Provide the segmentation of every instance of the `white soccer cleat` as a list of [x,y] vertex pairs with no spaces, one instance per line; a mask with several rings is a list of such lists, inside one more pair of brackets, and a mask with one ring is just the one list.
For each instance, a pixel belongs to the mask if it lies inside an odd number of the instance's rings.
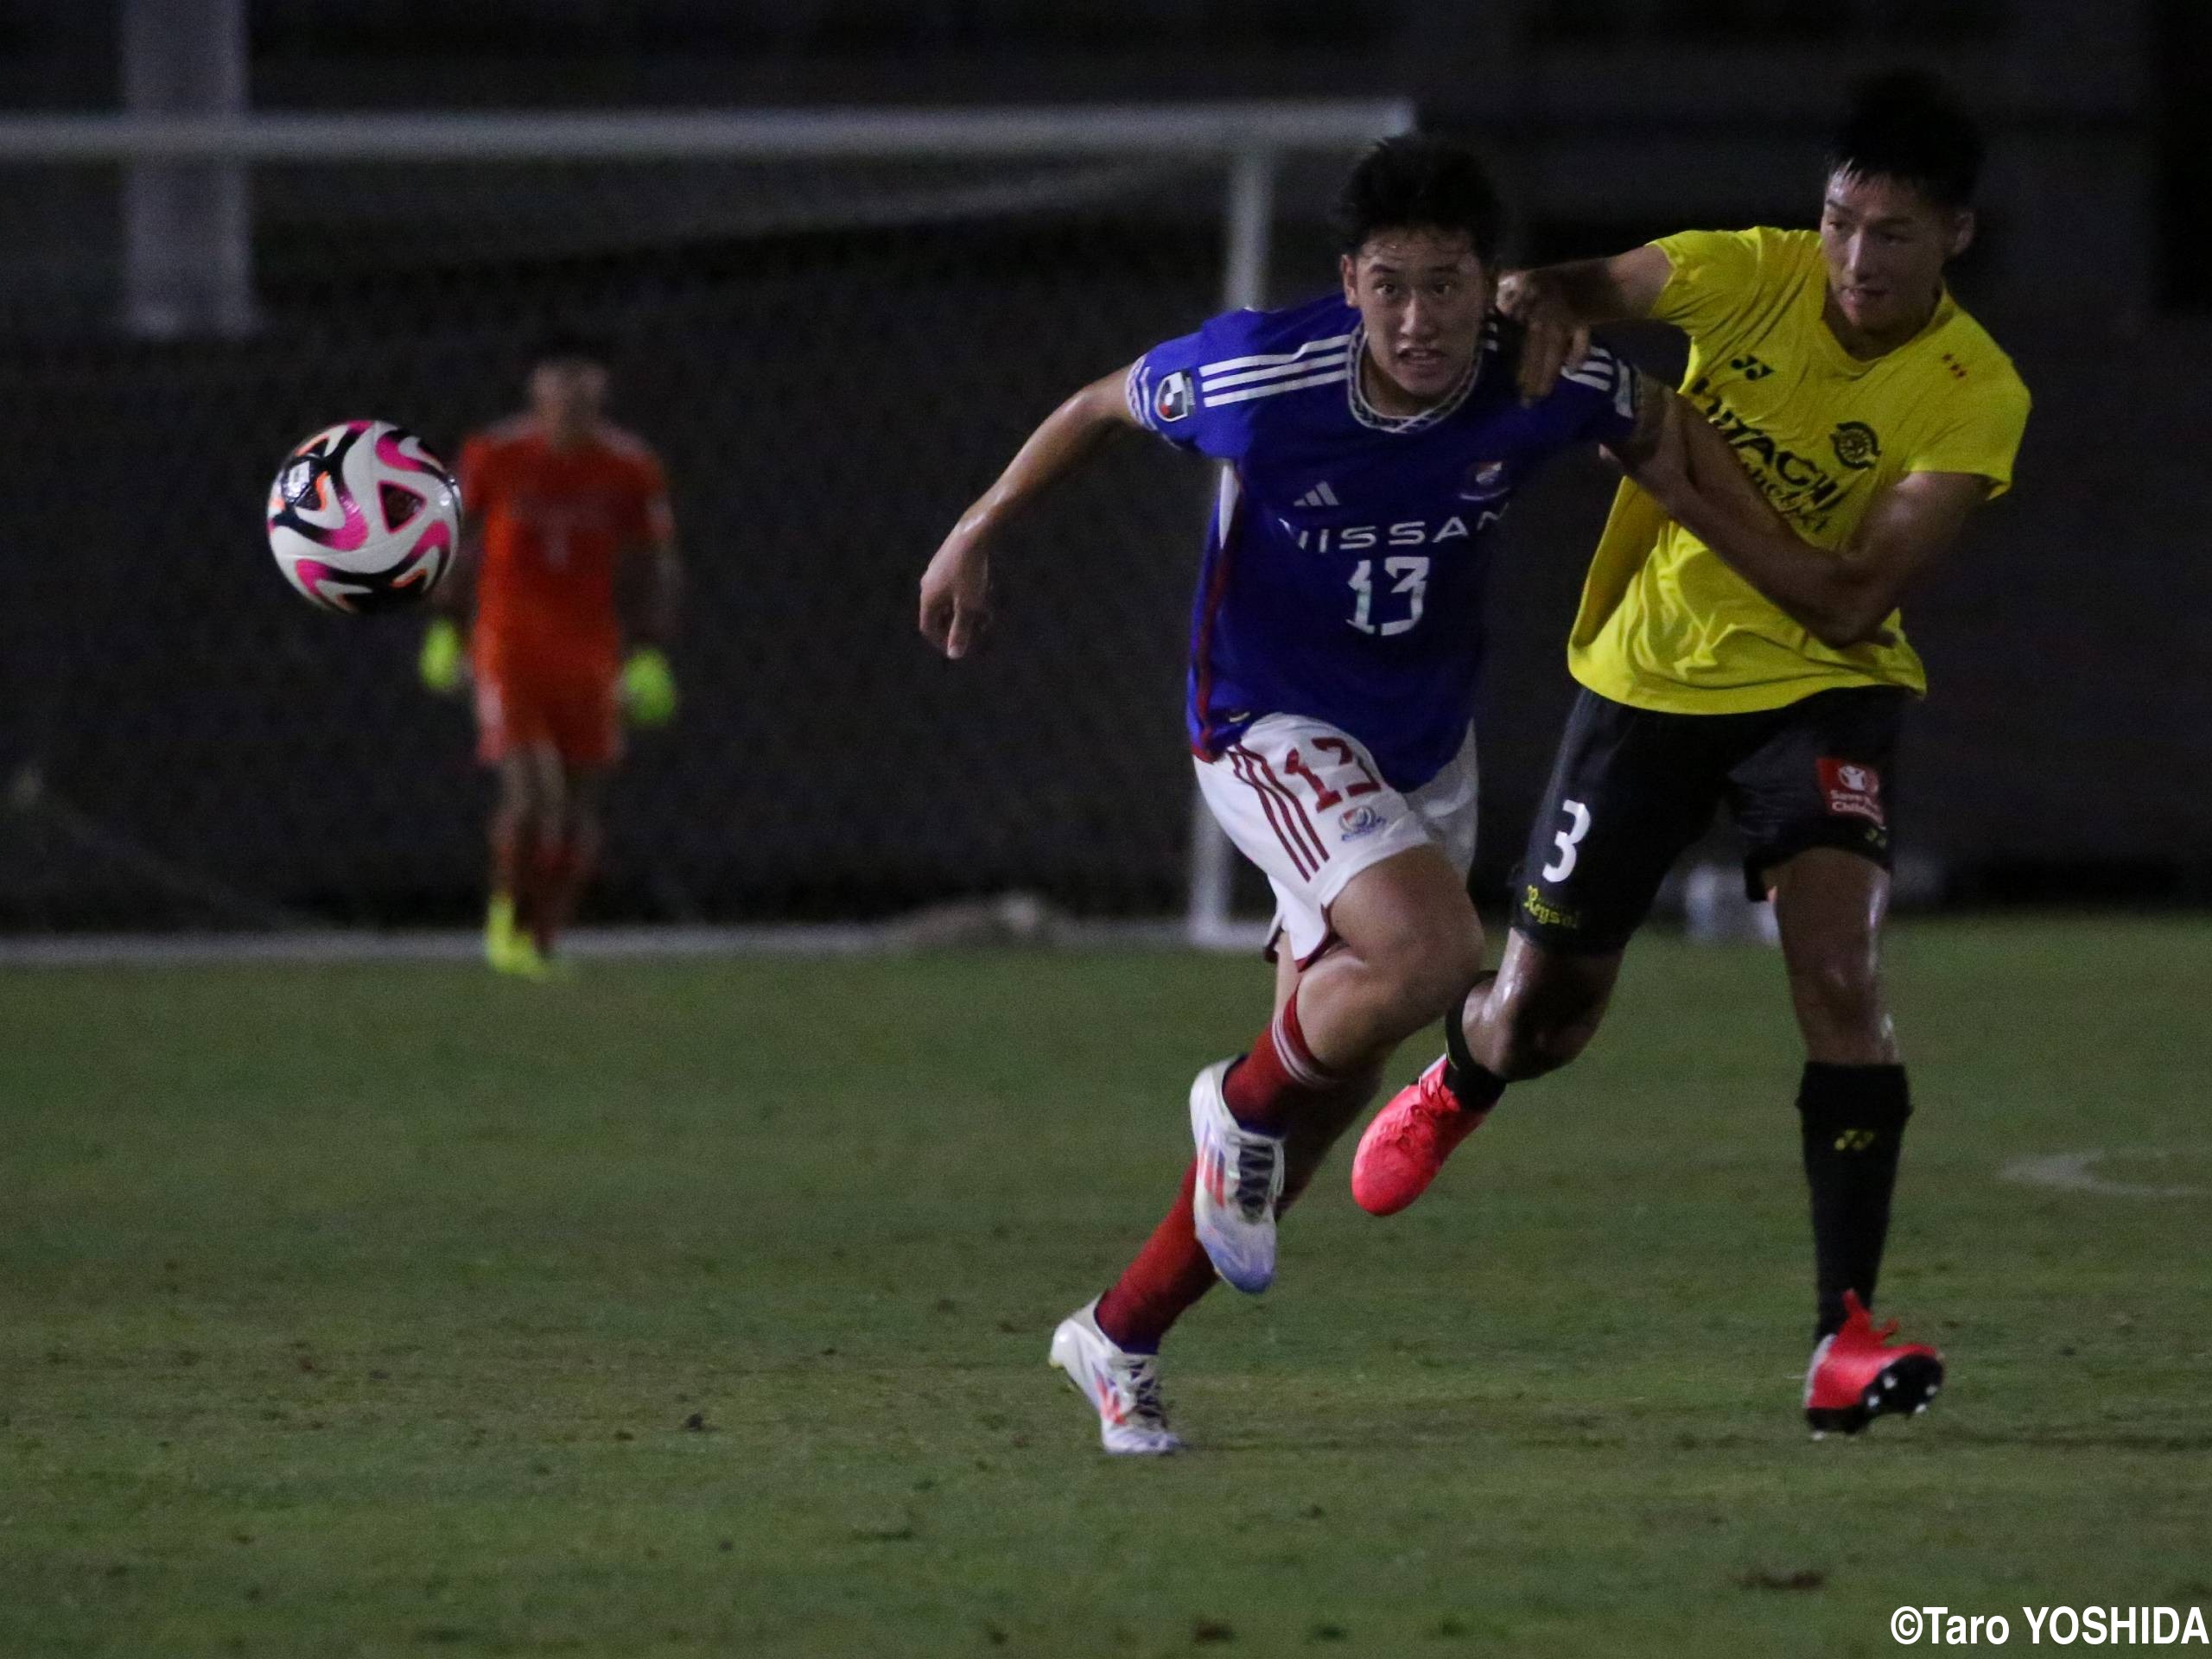
[[1193,1082],[1190,1097],[1190,1116],[1198,1167],[1192,1201],[1195,1234],[1221,1277],[1240,1292],[1255,1295],[1268,1288],[1275,1272],[1277,1205],[1284,1185],[1285,1165],[1283,1138],[1249,1130],[1238,1124],[1225,1103],[1222,1084],[1234,1060],[1208,1065]]
[[1162,1456],[1181,1450],[1184,1444],[1169,1428],[1160,1396],[1157,1356],[1127,1352],[1117,1346],[1096,1323],[1096,1299],[1060,1322],[1051,1342],[1048,1363],[1065,1374],[1071,1384],[1089,1399],[1099,1414],[1101,1443],[1107,1452],[1116,1455]]

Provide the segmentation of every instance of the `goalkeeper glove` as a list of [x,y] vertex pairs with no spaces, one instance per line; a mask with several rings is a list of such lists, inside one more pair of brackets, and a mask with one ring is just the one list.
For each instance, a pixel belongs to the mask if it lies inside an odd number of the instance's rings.
[[664,654],[655,648],[641,648],[632,652],[624,664],[621,676],[622,698],[630,720],[641,727],[658,727],[668,723],[676,713],[678,699],[675,681]]
[[464,648],[461,630],[452,618],[435,618],[426,628],[418,658],[418,671],[423,684],[432,691],[444,696],[459,689],[463,677]]

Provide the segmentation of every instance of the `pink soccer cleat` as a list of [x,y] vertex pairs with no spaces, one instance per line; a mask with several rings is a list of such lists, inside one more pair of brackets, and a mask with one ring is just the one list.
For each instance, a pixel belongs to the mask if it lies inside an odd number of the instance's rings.
[[1816,1439],[1829,1431],[1856,1434],[1879,1414],[1924,1412],[1944,1381],[1944,1363],[1939,1351],[1921,1344],[1886,1345],[1897,1329],[1895,1320],[1877,1330],[1855,1292],[1845,1292],[1846,1323],[1816,1345],[1808,1372],[1804,1394],[1805,1416]]
[[1457,1146],[1485,1120],[1489,1109],[1471,1109],[1462,1105],[1445,1083],[1446,1060],[1440,1058],[1410,1086],[1400,1091],[1372,1121],[1360,1140],[1351,1166],[1351,1188],[1360,1207],[1378,1217],[1393,1214],[1411,1205],[1424,1192]]

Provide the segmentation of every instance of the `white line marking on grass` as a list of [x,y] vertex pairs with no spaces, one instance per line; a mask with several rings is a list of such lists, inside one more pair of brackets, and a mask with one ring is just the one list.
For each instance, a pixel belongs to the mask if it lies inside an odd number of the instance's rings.
[[[995,946],[1023,946],[1065,950],[1170,950],[1187,947],[1190,934],[1184,920],[1086,920],[1066,918],[1031,905],[988,900],[940,906],[883,923],[729,926],[613,926],[578,928],[563,940],[563,950],[580,959],[858,956]],[[481,958],[481,935],[474,930],[394,931],[302,929],[254,933],[0,937],[0,972],[21,968],[101,966],[159,967],[257,963],[465,962]],[[1257,954],[1269,930],[1254,922],[1217,929],[1199,948]]]
[[1999,1170],[1999,1179],[2061,1191],[2126,1197],[2177,1198],[2201,1196],[2205,1189],[2189,1185],[2158,1185],[2112,1179],[2100,1173],[2094,1166],[2105,1160],[2120,1158],[2161,1160],[2175,1154],[2158,1149],[2138,1148],[2113,1150],[2100,1149],[2013,1160]]

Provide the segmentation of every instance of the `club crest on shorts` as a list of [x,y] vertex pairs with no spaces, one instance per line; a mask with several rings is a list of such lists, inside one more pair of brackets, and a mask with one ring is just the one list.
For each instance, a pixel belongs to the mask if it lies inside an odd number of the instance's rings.
[[1347,809],[1340,817],[1339,824],[1341,839],[1347,842],[1358,839],[1382,828],[1387,821],[1382,815],[1369,805],[1362,804]]
[[1861,817],[1878,826],[1885,826],[1885,814],[1881,798],[1881,779],[1877,770],[1861,764],[1824,756],[1816,761],[1820,781],[1828,812],[1835,816]]
[[1187,372],[1179,371],[1167,375],[1157,385],[1153,396],[1153,409],[1157,418],[1164,423],[1174,423],[1188,417],[1193,410],[1194,400],[1192,378]]

